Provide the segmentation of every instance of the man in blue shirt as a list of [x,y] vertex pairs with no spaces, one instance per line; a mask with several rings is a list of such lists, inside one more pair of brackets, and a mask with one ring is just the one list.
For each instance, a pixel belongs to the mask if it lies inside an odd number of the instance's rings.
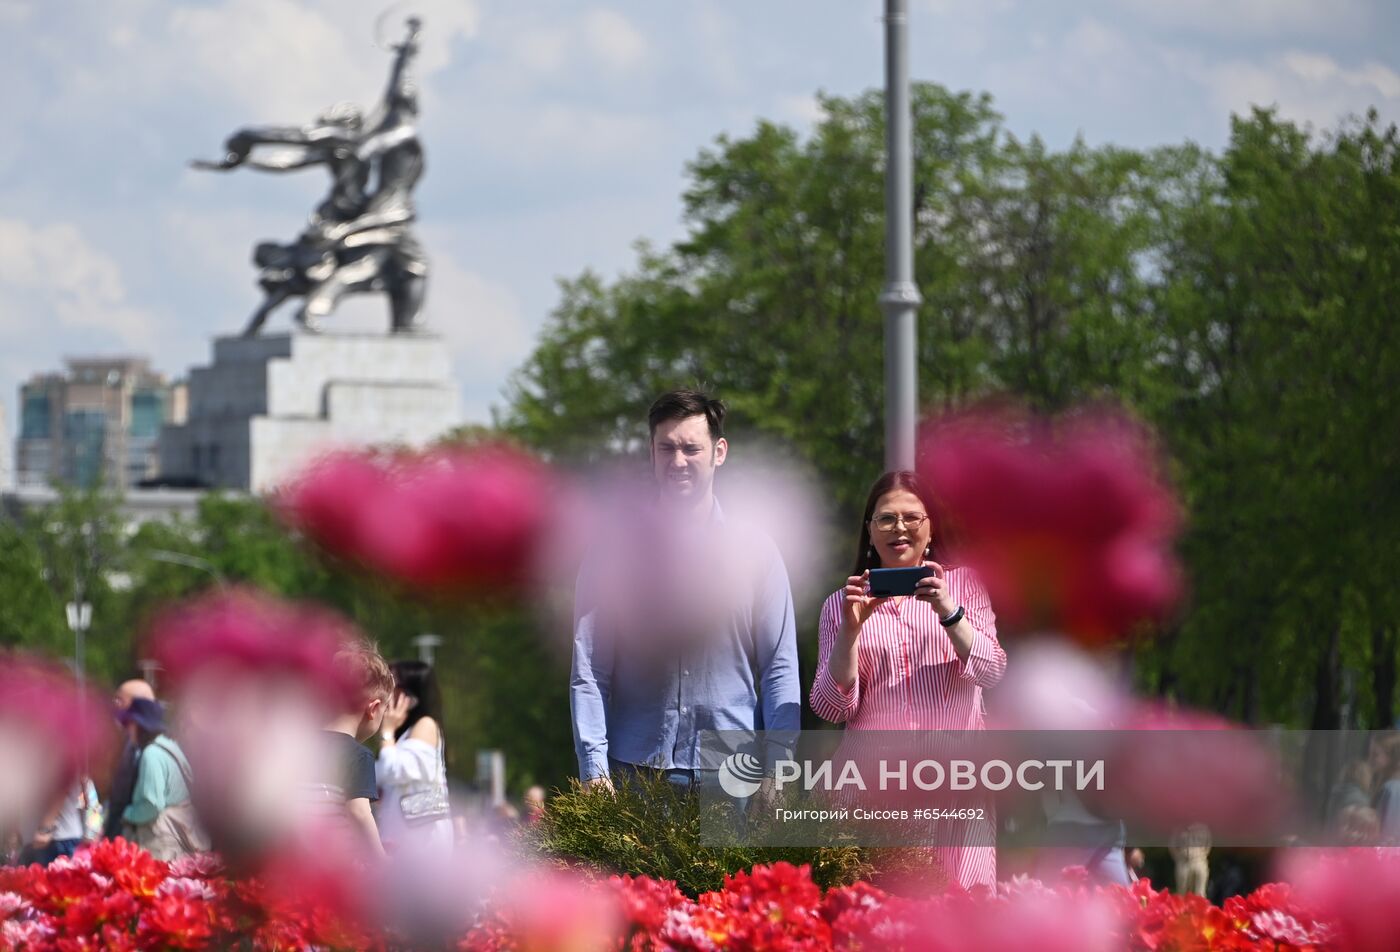
[[649,411],[651,464],[656,490],[654,502],[640,505],[624,530],[626,543],[594,552],[580,573],[576,593],[570,700],[580,779],[589,784],[610,784],[610,774],[652,768],[677,784],[694,785],[700,765],[699,731],[712,730],[796,732],[800,725],[800,691],[792,598],[787,573],[777,548],[766,535],[727,522],[713,492],[714,472],[724,463],[729,445],[723,436],[724,403],[694,390],[677,390],[659,396]]

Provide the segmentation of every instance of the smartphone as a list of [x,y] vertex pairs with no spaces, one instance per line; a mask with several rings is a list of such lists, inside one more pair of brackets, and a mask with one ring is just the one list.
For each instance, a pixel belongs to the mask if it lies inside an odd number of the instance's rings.
[[916,584],[919,580],[934,574],[934,569],[927,566],[917,566],[906,568],[879,568],[870,570],[869,579],[870,595],[878,597],[884,597],[900,595],[913,595]]

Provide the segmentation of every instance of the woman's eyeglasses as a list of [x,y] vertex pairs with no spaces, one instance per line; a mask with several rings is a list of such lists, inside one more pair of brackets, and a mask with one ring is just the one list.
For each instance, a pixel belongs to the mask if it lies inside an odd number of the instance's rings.
[[902,525],[911,531],[917,531],[929,518],[924,514],[906,514],[901,516],[891,513],[883,513],[871,519],[871,525],[880,531],[885,532],[893,531]]

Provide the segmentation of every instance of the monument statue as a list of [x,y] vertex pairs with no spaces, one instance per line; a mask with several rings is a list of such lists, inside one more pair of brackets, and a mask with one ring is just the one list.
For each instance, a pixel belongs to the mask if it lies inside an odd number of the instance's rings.
[[409,68],[419,49],[420,19],[408,18],[405,41],[392,47],[395,55],[383,104],[367,119],[353,103],[336,106],[303,127],[251,127],[237,131],[225,141],[225,157],[215,162],[196,160],[190,164],[204,170],[227,171],[243,167],[278,173],[324,165],[331,178],[331,190],[311,214],[307,228],[293,243],[259,242],[252,261],[261,269],[259,282],[266,295],[243,333],[255,337],[270,314],[290,297],[304,299],[295,319],[304,330],[316,331],[346,293],[383,291],[389,299],[394,333],[419,331],[429,263],[411,228],[416,217],[412,194],[424,170],[424,153],[417,134],[418,96]]

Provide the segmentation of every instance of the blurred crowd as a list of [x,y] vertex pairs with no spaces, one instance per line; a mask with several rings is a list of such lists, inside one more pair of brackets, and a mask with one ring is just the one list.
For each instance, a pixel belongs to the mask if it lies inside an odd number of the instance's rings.
[[[432,666],[416,659],[389,663],[367,642],[352,642],[336,653],[335,664],[355,685],[345,709],[320,730],[318,768],[299,785],[300,815],[314,821],[315,837],[337,836],[355,852],[376,858],[398,851],[450,851],[462,833],[464,817],[454,807],[447,780],[447,749],[441,725],[441,699]],[[122,837],[143,847],[158,859],[172,860],[212,848],[194,803],[195,781],[181,741],[181,723],[145,679],[121,682],[111,698],[111,715],[121,729],[123,741],[114,763],[94,763],[44,814],[21,820],[4,833],[3,860],[8,865],[46,864],[96,839]],[[543,811],[544,790],[535,786],[526,793],[525,816],[532,821]],[[518,810],[501,803],[493,816],[507,825],[520,819]]]

